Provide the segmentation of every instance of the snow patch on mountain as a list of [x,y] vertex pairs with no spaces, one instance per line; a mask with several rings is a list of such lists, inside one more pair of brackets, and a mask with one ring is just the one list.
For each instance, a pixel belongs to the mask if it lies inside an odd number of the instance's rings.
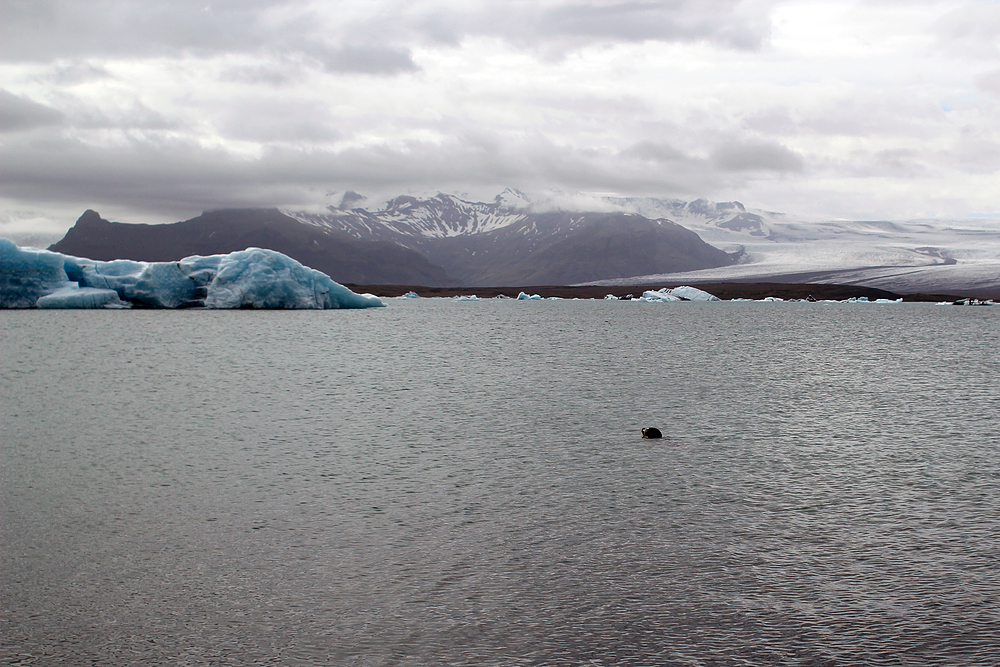
[[[359,238],[374,237],[396,234],[406,237],[443,238],[485,233],[523,221],[527,216],[527,201],[521,193],[508,189],[491,203],[471,202],[441,192],[428,200],[406,195],[393,198],[378,209],[330,207],[323,213],[300,211],[282,211],[300,222],[332,230],[343,231]],[[354,202],[360,201],[355,194]]]
[[[442,193],[430,197],[398,196],[379,206],[361,207],[368,203],[361,194],[347,192],[337,195],[337,204],[321,212],[285,211],[302,222],[364,238],[390,239],[405,245],[428,240],[483,235],[505,229],[529,239],[544,233],[564,234],[583,223],[587,213],[614,211],[631,213],[665,225],[675,223],[698,234],[704,242],[740,258],[735,265],[678,274],[656,274],[615,280],[620,283],[727,280],[762,280],[829,273],[830,282],[852,279],[863,285],[868,278],[889,289],[898,275],[899,284],[929,286],[938,275],[951,287],[960,286],[965,274],[970,284],[1000,287],[1000,219],[870,221],[804,219],[783,213],[749,208],[739,201],[723,202],[653,197],[624,197],[593,193],[571,194],[552,192],[536,195],[508,188],[491,202],[475,202]],[[538,215],[554,211],[573,212],[560,221],[561,229],[540,228]]]

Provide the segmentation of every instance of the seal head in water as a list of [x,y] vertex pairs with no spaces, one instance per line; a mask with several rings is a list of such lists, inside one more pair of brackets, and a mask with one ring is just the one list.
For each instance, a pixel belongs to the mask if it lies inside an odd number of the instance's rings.
[[657,428],[653,427],[642,428],[642,437],[648,439],[657,439],[662,438],[662,434]]

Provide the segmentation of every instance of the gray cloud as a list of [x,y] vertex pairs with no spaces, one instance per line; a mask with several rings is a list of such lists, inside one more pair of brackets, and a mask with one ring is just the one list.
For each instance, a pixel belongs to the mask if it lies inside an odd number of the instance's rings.
[[721,185],[719,179],[706,167],[655,168],[602,151],[554,145],[536,136],[516,144],[488,136],[468,136],[442,144],[410,142],[400,147],[379,146],[338,151],[271,147],[256,159],[238,157],[219,149],[208,149],[190,141],[135,140],[113,147],[96,147],[71,139],[53,139],[45,142],[9,141],[0,146],[0,159],[7,166],[4,171],[4,196],[25,200],[44,199],[54,203],[80,202],[82,206],[112,205],[173,215],[193,214],[206,209],[235,206],[311,206],[327,192],[351,190],[375,196],[418,190],[495,193],[510,184],[549,184],[571,190],[611,189],[635,193],[688,195]]
[[98,107],[85,103],[71,95],[62,95],[61,99],[68,123],[78,130],[125,130],[158,131],[184,129],[181,120],[169,118],[135,98],[126,105]]
[[978,90],[1000,96],[1000,69],[977,75],[974,80]]
[[469,36],[498,37],[510,43],[545,50],[563,50],[593,43],[657,41],[672,42],[708,41],[731,49],[758,49],[769,35],[770,1],[750,3],[733,0],[606,1],[520,0],[498,3],[485,0],[444,3],[413,2],[400,5],[390,0],[318,7],[304,0],[216,0],[208,4],[201,0],[93,0],[84,4],[74,0],[6,0],[0,30],[0,60],[11,62],[50,61],[56,59],[175,56],[182,54],[206,55],[228,53],[310,54],[319,58],[330,71],[384,74],[404,73],[418,69],[409,54],[411,47],[422,41],[456,45]]
[[[0,60],[11,62],[50,61],[62,58],[131,58],[173,57],[189,54],[204,56],[226,53],[253,53],[271,56],[305,54],[317,59],[330,71],[369,74],[392,74],[417,70],[407,49],[388,42],[357,43],[358,34],[347,25],[334,26],[333,32],[325,32],[326,21],[316,15],[308,3],[292,1],[277,4],[263,0],[216,0],[210,3],[199,0],[142,1],[100,0],[84,3],[67,0],[11,0],[0,30]],[[387,39],[385,31],[374,36]]]
[[964,172],[972,174],[990,174],[1000,171],[1000,137],[994,138],[983,132],[967,128],[958,139],[948,155],[941,156],[942,160],[954,161]]
[[633,2],[579,2],[563,4],[544,11],[538,22],[548,33],[605,41],[692,41],[705,40],[740,49],[758,49],[768,33],[769,23],[764,20],[748,20],[736,12],[738,2]]
[[302,81],[305,77],[303,62],[289,59],[279,59],[281,60],[234,66],[225,69],[220,75],[220,81],[256,86],[260,85],[276,88],[288,86]]
[[646,140],[634,144],[620,153],[624,158],[634,158],[654,162],[676,162],[686,160],[687,156],[682,152],[670,145],[663,143]]
[[742,125],[749,130],[771,136],[788,134],[790,130],[797,129],[801,126],[800,120],[794,117],[790,109],[779,106],[773,106],[756,110],[744,115],[742,119]]
[[0,89],[0,132],[20,132],[63,124],[66,118],[61,112],[26,98],[20,97],[4,89]]
[[72,0],[7,0],[4,5],[4,20],[0,29],[0,58],[9,62],[46,61],[61,58],[130,56],[139,57],[174,55],[185,51],[206,52],[255,49],[268,43],[268,31],[259,21],[260,13],[269,4],[261,0],[217,0],[210,4],[197,0],[185,0],[132,2],[116,0],[93,0],[83,3]]
[[325,69],[331,72],[382,75],[392,75],[420,70],[407,49],[369,45],[361,46],[355,45],[335,48],[313,50],[313,54],[321,61]]
[[880,94],[857,94],[850,98],[835,98],[809,109],[792,109],[776,106],[757,110],[742,116],[742,125],[749,130],[770,136],[785,136],[807,132],[830,136],[864,137],[869,136],[906,136],[924,138],[932,138],[939,130],[939,124],[944,121],[944,112],[938,100],[918,96],[906,97],[887,96]]
[[761,142],[731,142],[720,145],[712,152],[711,159],[713,163],[720,168],[730,171],[755,171],[798,172],[804,169],[804,161],[801,155],[776,142]]
[[905,179],[925,177],[933,174],[933,170],[925,163],[924,156],[912,149],[896,148],[881,150],[855,150],[846,161],[831,161],[822,166],[830,172],[841,175],[848,174],[855,178],[886,178]]
[[258,95],[249,95],[229,107],[222,115],[217,127],[222,135],[231,139],[264,143],[287,142],[306,144],[320,144],[336,141],[342,134],[335,128],[335,122],[326,105],[314,100],[305,100],[294,97],[278,97]]
[[104,79],[114,79],[113,75],[104,67],[87,62],[76,62],[66,65],[60,65],[53,68],[49,75],[52,82],[62,86],[72,86]]
[[593,43],[656,41],[665,42],[688,42],[705,41],[728,48],[747,50],[759,48],[768,38],[770,31],[770,2],[747,3],[736,0],[640,0],[636,1],[598,0],[567,2],[515,2],[494,13],[480,8],[460,21],[467,33],[499,36],[512,43],[538,46],[570,48]]
[[[995,125],[1000,79],[995,60],[997,2],[973,2],[933,23],[942,5],[929,0],[858,2],[845,13],[817,0],[830,27],[791,2],[770,0],[378,0],[365,2],[289,0],[3,0],[0,48],[7,90],[0,95],[0,126],[5,206],[37,207],[112,204],[176,216],[222,206],[304,206],[318,203],[329,190],[356,190],[373,197],[420,191],[483,192],[488,198],[507,185],[537,189],[616,191],[625,194],[734,198],[764,192],[836,202],[831,192],[865,193],[869,201],[928,199],[927,184],[995,209],[996,186],[978,176],[996,169],[999,135]],[[870,177],[897,180],[887,189]]]

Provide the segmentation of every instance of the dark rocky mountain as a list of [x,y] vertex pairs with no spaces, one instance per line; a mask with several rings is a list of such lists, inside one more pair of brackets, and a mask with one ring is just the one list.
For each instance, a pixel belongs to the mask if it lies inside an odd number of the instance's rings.
[[325,273],[336,281],[354,284],[405,284],[431,286],[562,285],[659,273],[687,271],[728,266],[736,261],[730,255],[703,242],[697,234],[668,220],[624,212],[532,212],[518,193],[508,191],[489,203],[469,202],[442,193],[432,198],[397,197],[378,210],[349,207],[364,200],[362,196],[347,192],[340,206],[330,206],[325,213],[283,212],[273,209],[213,211],[187,221],[163,225],[124,224],[105,221],[94,211],[87,211],[51,250],[101,260],[120,258],[148,261],[173,261],[189,255],[226,253],[252,246],[272,248]]
[[[298,219],[321,228],[347,233],[357,238],[387,240],[416,249],[465,286],[561,285],[669,271],[677,272],[733,265],[735,258],[703,242],[698,235],[664,218],[652,219],[628,212],[532,212],[524,195],[508,189],[489,203],[469,202],[443,193],[427,199],[405,196],[392,199],[380,210],[331,206],[326,213],[288,213]],[[354,193],[346,193],[345,201],[359,197]]]
[[727,254],[703,242],[695,233],[666,220],[650,220],[639,215],[624,213],[578,213],[554,212],[535,215],[505,227],[474,235],[449,237],[424,241],[417,246],[435,263],[444,266],[465,285],[568,285],[595,280],[594,276],[625,278],[659,272],[668,265],[674,272],[729,265],[733,261]]
[[325,273],[338,282],[357,284],[378,284],[453,285],[457,283],[439,266],[434,265],[418,252],[388,241],[358,239],[345,233],[304,224],[274,209],[230,209],[205,213],[188,221],[158,225],[116,223],[103,220],[98,213],[89,210],[82,215],[62,240],[50,246],[49,250],[97,260],[128,259],[143,261],[175,261],[187,256],[222,254],[257,247],[273,249]]

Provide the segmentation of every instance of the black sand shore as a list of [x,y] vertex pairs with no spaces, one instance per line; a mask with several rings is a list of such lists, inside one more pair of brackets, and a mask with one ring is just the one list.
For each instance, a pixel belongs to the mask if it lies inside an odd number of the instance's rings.
[[[860,286],[823,284],[761,283],[731,283],[700,283],[695,286],[724,300],[740,298],[761,299],[771,296],[786,299],[806,299],[811,296],[818,300],[842,300],[854,297],[866,297],[870,300],[903,298],[904,302],[937,302],[959,300],[961,296],[942,294],[898,294],[884,290]],[[672,284],[624,286],[539,286],[513,287],[430,287],[407,285],[362,285],[346,284],[348,288],[359,293],[369,293],[382,297],[397,297],[412,291],[422,297],[452,297],[464,295],[475,295],[481,298],[490,298],[502,295],[514,298],[521,292],[549,297],[600,299],[610,294],[620,298],[630,295],[639,297],[643,291],[678,286]]]

